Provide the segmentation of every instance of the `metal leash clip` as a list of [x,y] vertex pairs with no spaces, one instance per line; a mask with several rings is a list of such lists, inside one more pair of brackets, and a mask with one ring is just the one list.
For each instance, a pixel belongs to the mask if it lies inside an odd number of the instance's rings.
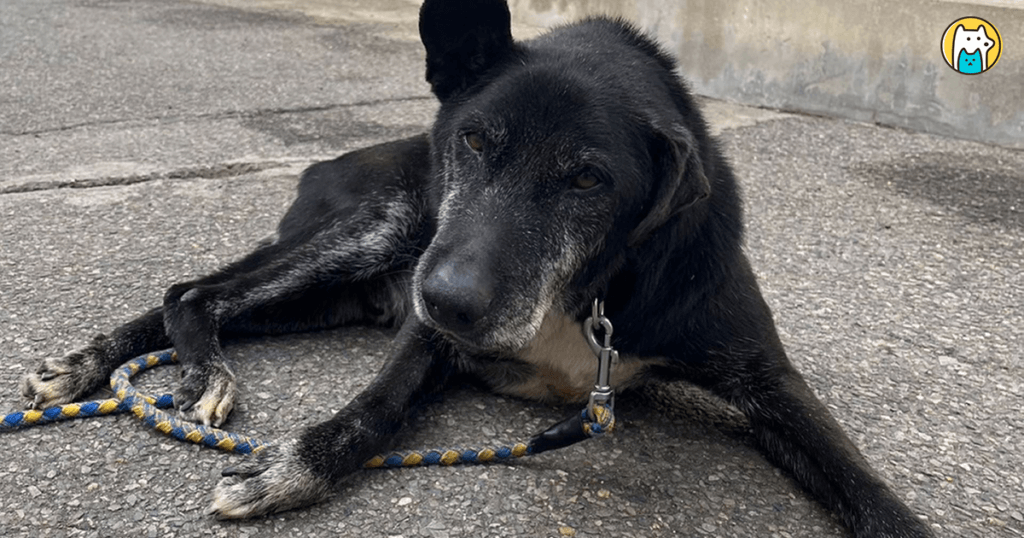
[[[587,340],[592,350],[598,359],[598,370],[596,383],[594,388],[591,392],[587,408],[588,418],[596,422],[598,418],[595,410],[597,406],[606,406],[610,412],[614,406],[614,391],[610,385],[610,375],[611,365],[618,361],[618,352],[611,347],[611,338],[613,331],[612,323],[604,314],[604,302],[595,298],[592,307],[592,315],[585,320],[584,325]],[[596,332],[603,329],[604,337],[603,345],[598,341]]]
[[[610,384],[610,372],[612,363],[618,361],[618,353],[611,347],[612,325],[609,319],[604,316],[604,304],[595,299],[591,316],[584,321],[583,328],[587,340],[598,361],[598,371],[596,383],[590,395],[588,404],[586,408],[532,438],[527,447],[528,454],[537,454],[549,450],[565,447],[586,439],[599,436],[613,429],[615,422],[613,410],[614,400],[614,392]],[[596,332],[603,331],[603,344],[599,342]]]

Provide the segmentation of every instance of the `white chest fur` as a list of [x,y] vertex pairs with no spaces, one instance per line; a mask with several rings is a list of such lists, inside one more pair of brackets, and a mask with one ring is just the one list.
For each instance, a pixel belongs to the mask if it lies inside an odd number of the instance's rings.
[[[586,400],[596,381],[598,360],[586,340],[581,324],[562,313],[551,312],[544,319],[535,339],[519,353],[518,358],[534,367],[537,374],[515,385],[504,387],[504,391],[517,396],[541,400],[570,402]],[[611,369],[611,386],[618,390],[636,383],[642,371],[660,360],[623,356]]]

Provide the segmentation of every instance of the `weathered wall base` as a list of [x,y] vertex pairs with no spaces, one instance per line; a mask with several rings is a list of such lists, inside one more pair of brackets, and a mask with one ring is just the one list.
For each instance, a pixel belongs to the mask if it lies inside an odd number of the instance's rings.
[[[842,117],[992,143],[1024,150],[1024,1],[988,0],[973,3],[929,0],[853,0],[841,1],[745,0],[730,2],[707,0],[512,0],[513,18],[535,25],[550,25],[591,14],[620,14],[652,32],[679,58],[681,70],[698,94],[757,106]],[[945,29],[955,20],[967,16],[981,17],[996,26],[1002,35],[1004,51],[996,67],[979,75],[961,75],[945,65],[939,45]]]

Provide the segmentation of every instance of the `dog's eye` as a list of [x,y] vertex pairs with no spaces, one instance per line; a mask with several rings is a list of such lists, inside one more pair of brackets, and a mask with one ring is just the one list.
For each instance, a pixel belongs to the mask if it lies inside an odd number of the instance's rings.
[[473,132],[465,134],[465,139],[466,143],[474,152],[479,153],[483,151],[484,147],[484,143],[483,138],[478,134]]
[[574,189],[581,190],[587,190],[595,187],[600,184],[600,180],[595,176],[589,173],[582,173],[575,176],[571,179],[571,185]]

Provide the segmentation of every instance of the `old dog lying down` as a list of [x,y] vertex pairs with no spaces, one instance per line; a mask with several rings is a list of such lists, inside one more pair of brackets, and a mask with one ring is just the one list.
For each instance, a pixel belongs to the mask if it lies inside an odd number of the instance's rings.
[[612,372],[612,384],[621,390],[651,379],[686,379],[708,389],[745,412],[765,454],[843,518],[857,536],[929,536],[929,531],[872,471],[787,359],[741,246],[741,206],[734,177],[667,56],[626,23],[598,18],[563,27],[528,42],[512,41],[508,8],[502,0],[427,0],[421,10],[420,30],[427,54],[426,76],[442,105],[430,134],[363,149],[311,167],[303,175],[296,201],[281,221],[277,239],[209,277],[171,286],[162,305],[65,357],[48,359],[22,383],[29,405],[40,407],[74,400],[101,386],[114,368],[135,355],[173,345],[180,355],[182,378],[174,400],[181,415],[218,426],[228,417],[236,397],[236,383],[222,356],[220,336],[309,330],[359,322],[401,324],[395,349],[372,384],[336,416],[229,469],[216,490],[210,511],[220,517],[250,517],[314,503],[388,443],[422,395],[439,390],[456,375],[471,375],[499,393],[535,399],[567,401],[584,399],[594,384],[596,363],[580,328],[595,298],[604,299],[621,359]]

